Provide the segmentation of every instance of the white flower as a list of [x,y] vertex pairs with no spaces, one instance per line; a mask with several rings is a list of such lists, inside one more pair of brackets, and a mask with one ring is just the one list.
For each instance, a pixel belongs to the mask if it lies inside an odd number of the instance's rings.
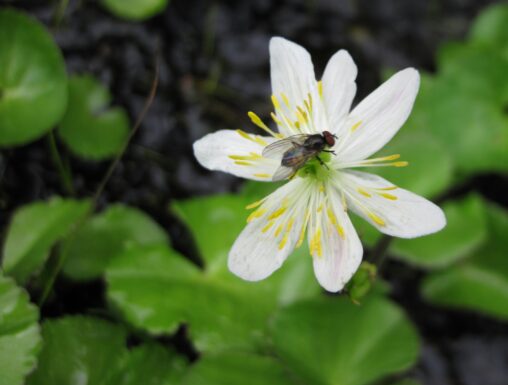
[[350,209],[384,233],[395,237],[410,238],[437,232],[445,226],[446,220],[441,209],[429,201],[397,186],[378,176],[353,170],[362,167],[385,166],[403,167],[407,162],[398,161],[398,155],[374,159],[366,159],[384,146],[405,122],[412,108],[419,86],[419,72],[411,68],[399,71],[350,111],[356,88],[357,69],[350,55],[344,49],[337,52],[328,62],[321,81],[316,81],[310,55],[303,47],[279,37],[270,40],[271,79],[275,112],[271,114],[279,133],[273,132],[256,114],[249,112],[252,121],[271,136],[258,136],[241,131],[223,130],[208,135],[194,143],[194,153],[200,164],[209,169],[227,172],[243,178],[269,181],[280,166],[280,160],[266,158],[261,155],[264,147],[282,138],[302,133],[311,134],[329,131],[338,137],[333,148],[335,155],[324,154],[326,167],[312,160],[283,186],[260,201],[247,207],[257,209],[249,216],[247,225],[235,242],[229,254],[229,269],[244,280],[255,281],[264,279],[280,267],[289,254],[303,242],[306,232],[317,280],[327,291],[336,292],[342,289],[357,269],[362,259],[363,247],[347,213]]

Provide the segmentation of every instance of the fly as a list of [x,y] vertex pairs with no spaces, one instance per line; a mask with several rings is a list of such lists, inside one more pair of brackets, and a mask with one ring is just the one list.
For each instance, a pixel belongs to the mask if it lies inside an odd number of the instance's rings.
[[263,157],[281,159],[281,164],[272,177],[273,182],[289,178],[293,175],[311,159],[315,156],[322,165],[326,166],[319,157],[320,152],[326,152],[335,153],[325,147],[334,147],[336,136],[328,131],[324,131],[320,134],[304,134],[294,135],[275,142],[265,147],[262,153]]

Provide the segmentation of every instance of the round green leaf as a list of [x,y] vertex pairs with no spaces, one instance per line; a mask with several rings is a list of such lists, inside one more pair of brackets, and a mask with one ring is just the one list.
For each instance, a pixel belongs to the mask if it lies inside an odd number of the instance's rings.
[[276,301],[268,297],[251,292],[241,285],[212,278],[201,273],[197,268],[165,245],[155,246],[133,247],[112,261],[106,272],[108,287],[107,294],[112,304],[122,312],[126,319],[136,326],[155,334],[173,333],[180,323],[186,322],[197,347],[203,351],[222,350],[226,348],[250,349],[262,340],[266,320]]
[[118,17],[129,20],[144,20],[153,16],[163,11],[166,7],[168,3],[168,0],[101,0],[103,6]]
[[421,132],[401,131],[377,156],[386,156],[394,154],[400,154],[402,160],[410,162],[408,167],[403,168],[389,167],[366,169],[368,172],[372,172],[385,178],[396,185],[426,197],[433,197],[446,190],[452,182],[453,164],[451,157],[442,144],[431,136],[428,132]]
[[210,356],[206,355],[191,367],[189,371],[183,380],[182,385],[196,385],[200,384],[213,385],[236,385],[240,384],[245,385],[289,385],[297,383],[290,379],[288,372],[280,363],[273,358],[251,354],[234,352],[236,353],[224,353]]
[[64,62],[61,53],[44,27],[37,21],[20,12],[10,9],[2,9],[0,13],[0,146],[24,144],[43,135],[59,122],[65,110],[67,101],[67,77]]
[[126,347],[127,334],[124,328],[107,321],[96,318],[79,316],[61,318],[44,322],[42,331],[44,342],[37,368],[28,379],[27,385],[65,385],[72,384],[95,385],[126,385],[135,384],[162,385],[172,385],[176,384],[177,373],[182,371],[182,361],[177,359],[176,355],[155,344],[139,346],[130,351]]
[[372,383],[388,375],[408,369],[417,361],[419,347],[419,341],[415,329],[397,306],[380,297],[372,296],[359,307],[344,298],[323,298],[319,300],[296,303],[278,312],[275,317],[272,332],[276,351],[287,365],[309,383],[324,385],[362,385]]
[[491,46],[494,49],[502,51],[507,59],[508,57],[508,4],[493,4],[484,10],[476,19],[470,32],[470,40]]
[[66,113],[61,122],[58,131],[61,138],[73,152],[82,157],[99,160],[115,155],[121,148],[127,138],[129,127],[129,119],[126,112],[121,108],[117,107],[109,108],[111,96],[108,90],[95,79],[88,75],[72,77],[69,82],[69,103]]
[[29,277],[33,273],[45,263],[51,248],[57,241],[63,238],[90,209],[90,203],[86,201],[70,200],[56,197],[46,202],[36,202],[22,207],[16,211],[9,227],[3,251],[2,267],[6,273],[14,277],[20,282],[26,281]]
[[508,253],[508,212],[499,207],[492,205],[487,208],[489,236],[483,247],[476,251],[473,257],[467,260],[463,264],[451,267],[443,271],[431,274],[423,281],[422,293],[428,301],[444,306],[472,309],[496,317],[508,320],[508,265],[507,261]]
[[184,359],[179,357],[174,353],[159,345],[154,343],[150,343],[136,347],[130,351],[125,357],[119,368],[109,380],[108,385],[172,385],[181,384],[181,377],[185,367]]
[[24,384],[24,377],[35,367],[36,363],[37,354],[40,348],[41,340],[39,326],[37,322],[38,318],[38,312],[36,307],[29,303],[29,299],[27,293],[22,289],[17,287],[12,279],[0,275],[0,385],[20,385]]
[[391,249],[396,256],[415,265],[428,268],[439,268],[451,265],[458,260],[468,256],[482,245],[487,237],[487,227],[483,200],[474,194],[459,201],[448,202],[443,207],[447,221],[446,227],[437,233],[414,239],[394,239],[391,245]]
[[68,246],[68,254],[63,270],[66,275],[76,280],[87,280],[99,277],[104,271],[110,260],[114,258],[132,245],[139,244],[139,245],[169,242],[167,235],[159,225],[143,212],[137,209],[118,204],[109,207],[105,212],[96,215],[87,221],[79,230]]

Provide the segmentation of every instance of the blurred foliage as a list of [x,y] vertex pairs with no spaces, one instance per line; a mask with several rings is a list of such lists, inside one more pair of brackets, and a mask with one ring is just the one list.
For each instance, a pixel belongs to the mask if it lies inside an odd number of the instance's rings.
[[102,5],[113,14],[121,18],[134,21],[147,19],[163,11],[168,4],[168,0],[101,0]]
[[74,153],[85,158],[100,160],[115,155],[121,148],[127,137],[129,126],[129,120],[126,112],[121,107],[108,108],[111,98],[110,92],[95,79],[88,75],[70,77],[69,84],[69,101],[66,113],[60,123],[58,132],[61,138]]
[[0,15],[0,146],[8,146],[24,144],[40,137],[49,131],[62,118],[67,102],[67,79],[64,60],[60,51],[47,31],[38,21],[20,12],[9,9],[2,9]]
[[37,355],[40,348],[41,339],[38,322],[38,310],[34,305],[30,304],[27,293],[16,285],[12,279],[4,277],[0,272],[0,381],[0,385],[19,385],[24,384],[24,377],[37,365]]
[[[418,384],[411,378],[397,382],[418,361],[420,340],[414,326],[397,304],[387,299],[387,288],[377,277],[377,266],[364,262],[342,296],[324,296],[313,275],[311,258],[305,246],[295,251],[281,269],[262,282],[244,282],[228,272],[226,260],[229,249],[245,225],[246,206],[274,191],[276,184],[248,182],[240,192],[173,202],[169,208],[193,234],[200,260],[191,261],[172,248],[164,228],[140,210],[117,203],[93,215],[91,201],[59,198],[23,205],[13,215],[4,240],[0,292],[0,385],[19,385],[35,366],[41,340],[37,308],[29,303],[27,294],[6,275],[25,285],[46,266],[50,254],[58,257],[66,277],[79,281],[103,280],[107,283],[105,319],[80,315],[44,320],[42,330],[43,345],[36,370],[28,377],[27,385],[80,383],[93,385],[134,384],[164,385],[179,384],[318,384],[367,385],[375,383]],[[508,102],[508,5],[496,5],[479,15],[466,41],[445,44],[438,50],[436,75],[424,74],[414,110],[406,125],[380,155],[399,154],[412,165],[408,168],[374,170],[397,185],[443,202],[449,224],[442,232],[418,239],[393,241],[388,245],[387,255],[426,271],[421,288],[422,296],[432,304],[476,311],[504,320],[508,320],[508,212],[473,193],[457,198],[456,186],[479,173],[505,173],[508,169],[508,117],[505,110]],[[59,137],[74,154],[95,161],[116,155],[126,139],[130,122],[125,111],[118,107],[110,108],[111,94],[90,75],[74,76],[68,82],[62,55],[43,26],[18,11],[4,10],[0,12],[0,146],[26,144],[58,126]],[[163,10],[168,1],[102,1],[103,6],[121,17],[133,20],[146,19]],[[166,336],[184,333],[198,360],[191,364],[178,353],[168,349]],[[366,248],[376,249],[383,236],[359,218],[352,218]]]
[[13,216],[4,244],[2,262],[2,267],[6,273],[16,278],[18,282],[23,283],[35,272],[42,267],[49,256],[49,252],[56,242],[66,236],[74,226],[87,212],[90,208],[89,201],[80,201],[56,197],[46,202],[34,202],[19,209]]
[[64,274],[76,280],[88,280],[100,277],[110,261],[127,249],[130,245],[145,245],[169,242],[167,234],[156,222],[140,210],[119,204],[110,206],[107,210],[88,219],[77,231],[74,237],[68,241],[67,257],[63,269]]
[[27,385],[58,385],[79,384],[102,385],[136,385],[141,383],[149,385],[169,385],[178,384],[177,380],[184,366],[184,361],[174,353],[154,343],[140,345],[132,349],[127,349],[126,345],[127,331],[122,327],[116,324],[96,318],[79,316],[75,316],[52,320],[48,320],[43,324],[42,333],[44,344],[40,354],[37,369],[29,376]]

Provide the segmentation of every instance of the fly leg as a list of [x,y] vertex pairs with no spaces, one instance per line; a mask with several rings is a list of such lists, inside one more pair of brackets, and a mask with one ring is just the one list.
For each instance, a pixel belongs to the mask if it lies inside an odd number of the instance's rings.
[[319,156],[316,156],[316,157],[320,164],[326,168],[327,169],[329,169],[329,167],[321,160]]
[[322,152],[325,152],[330,153],[334,155],[336,155],[335,151],[331,150],[322,150]]

